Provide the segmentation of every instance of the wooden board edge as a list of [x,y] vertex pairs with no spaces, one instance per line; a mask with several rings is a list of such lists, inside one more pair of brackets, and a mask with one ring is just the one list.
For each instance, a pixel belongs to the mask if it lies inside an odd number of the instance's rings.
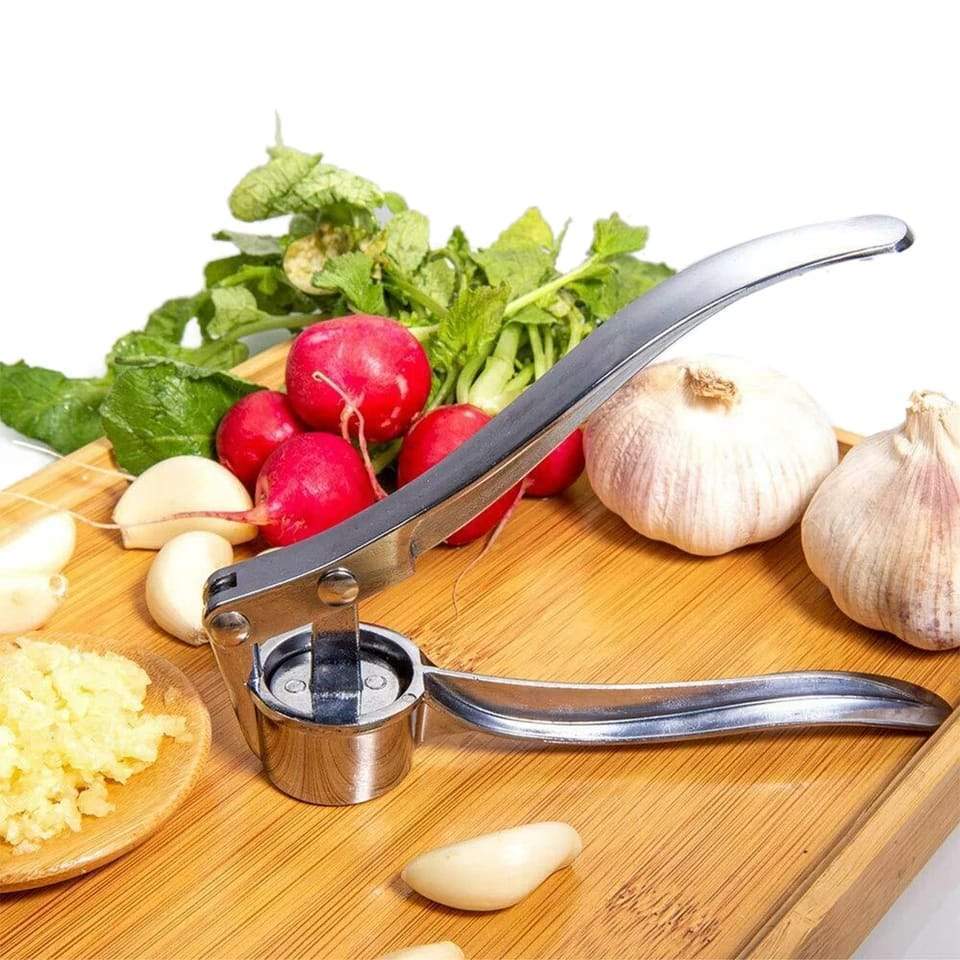
[[803,884],[796,889],[737,955],[746,958],[833,958],[850,956],[960,820],[960,709],[956,710],[841,836]]

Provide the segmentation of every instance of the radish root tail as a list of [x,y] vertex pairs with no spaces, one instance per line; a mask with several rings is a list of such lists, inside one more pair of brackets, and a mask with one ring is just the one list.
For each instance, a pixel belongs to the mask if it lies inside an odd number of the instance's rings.
[[0,494],[11,498],[30,503],[43,507],[51,512],[65,512],[79,522],[86,525],[97,529],[114,530],[122,530],[121,526],[114,523],[101,522],[93,520],[80,513],[32,496],[9,490],[0,490]]
[[453,585],[452,598],[455,614],[455,618],[459,618],[459,598],[458,593],[461,582],[487,555],[513,515],[516,509],[532,481],[527,476],[520,484],[515,498],[497,524],[491,531],[486,540],[481,551],[467,564],[457,577]]
[[79,471],[87,471],[96,473],[130,482],[136,479],[134,475],[118,469],[106,468],[90,464],[78,462],[47,447],[18,439],[14,439],[10,441],[14,446],[44,454],[56,460],[65,461]]
[[346,391],[320,370],[314,370],[312,374],[313,378],[327,385],[340,397],[344,404],[340,419],[341,435],[345,441],[350,442],[349,423],[351,416],[356,417],[358,424],[358,442],[362,459],[375,494],[378,500],[384,499],[388,495],[379,482],[370,456],[365,433],[365,421],[355,401],[350,398]]

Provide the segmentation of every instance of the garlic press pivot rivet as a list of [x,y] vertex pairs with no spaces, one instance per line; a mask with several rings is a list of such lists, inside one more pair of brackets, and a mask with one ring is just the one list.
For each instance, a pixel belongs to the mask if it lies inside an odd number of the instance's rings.
[[273,784],[293,797],[320,804],[350,804],[374,798],[400,783],[410,767],[414,746],[456,725],[500,737],[573,747],[670,741],[784,728],[849,725],[929,732],[950,715],[950,705],[929,690],[893,678],[854,673],[808,671],[699,681],[616,685],[538,682],[451,671],[434,665],[410,639],[386,628],[359,622],[357,600],[411,576],[418,556],[444,540],[508,491],[619,388],[686,333],[734,301],[771,284],[819,267],[905,250],[913,241],[907,225],[892,217],[872,216],[799,228],[755,240],[707,258],[663,282],[610,318],[494,419],[432,469],[366,510],[314,537],[215,573],[208,582],[205,621],[244,734]]
[[338,607],[355,603],[359,595],[359,585],[356,579],[348,569],[338,568],[324,574],[318,583],[317,594],[322,603],[331,607]]
[[210,622],[208,629],[215,641],[222,646],[236,646],[242,644],[248,639],[250,631],[250,624],[247,618],[241,613],[237,611],[224,611],[217,614]]

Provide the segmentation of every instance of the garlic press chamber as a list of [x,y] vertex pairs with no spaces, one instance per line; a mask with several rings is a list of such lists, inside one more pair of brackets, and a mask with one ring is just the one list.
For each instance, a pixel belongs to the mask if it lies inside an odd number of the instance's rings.
[[299,800],[328,805],[353,804],[377,797],[400,783],[410,768],[414,746],[450,724],[516,740],[587,747],[675,740],[783,728],[854,725],[924,732],[934,730],[950,712],[950,705],[928,690],[899,680],[866,674],[812,671],[692,682],[602,685],[521,680],[450,671],[433,664],[409,637],[359,620],[358,601],[411,575],[418,555],[438,544],[518,482],[597,407],[676,340],[727,305],[765,286],[819,267],[904,250],[913,242],[907,224],[884,215],[802,227],[747,242],[702,260],[659,285],[606,322],[471,439],[426,473],[360,514],[315,537],[220,570],[206,584],[205,625],[246,740],[276,787]]

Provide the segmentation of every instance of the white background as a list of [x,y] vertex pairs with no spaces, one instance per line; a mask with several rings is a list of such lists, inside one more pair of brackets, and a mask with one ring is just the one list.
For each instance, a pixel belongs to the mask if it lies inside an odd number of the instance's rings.
[[[905,255],[839,267],[784,284],[737,304],[686,340],[683,352],[717,351],[751,356],[800,378],[841,426],[868,432],[898,423],[910,391],[927,387],[960,396],[960,345],[955,304],[960,244],[957,35],[937,3],[688,4],[483,2],[473,4],[261,3],[17,4],[6,10],[0,48],[3,105],[2,360],[23,359],[80,375],[96,373],[113,338],[134,327],[163,299],[197,289],[203,262],[223,253],[208,235],[230,223],[224,199],[237,178],[261,160],[279,110],[287,142],[370,177],[431,216],[437,241],[457,222],[481,245],[529,204],[538,204],[556,225],[570,215],[569,259],[586,247],[592,219],[616,209],[628,220],[652,225],[649,254],[679,267],[734,242],[793,225],[866,213],[892,213],[909,221],[918,239]],[[955,835],[866,943],[862,956],[953,957],[960,955],[960,839]],[[0,446],[0,484],[38,467],[40,457]]]

